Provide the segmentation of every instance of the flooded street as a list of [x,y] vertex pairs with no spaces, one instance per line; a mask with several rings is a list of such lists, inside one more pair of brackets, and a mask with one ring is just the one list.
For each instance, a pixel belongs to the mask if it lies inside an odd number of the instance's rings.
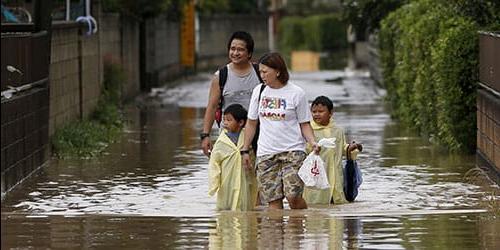
[[203,155],[199,145],[199,134],[208,93],[210,75],[203,74],[178,83],[177,87],[168,89],[160,88],[138,98],[137,102],[125,107],[127,126],[118,142],[108,147],[104,155],[96,159],[51,160],[47,166],[6,195],[2,202],[1,249],[18,248],[68,248],[145,249],[199,248],[224,249],[356,249],[360,248],[373,249],[500,249],[500,221],[498,217],[499,188],[475,168],[475,155],[451,155],[431,144],[392,120],[383,102],[385,91],[375,86],[365,72],[337,71],[326,71],[315,73],[292,73],[291,80],[305,90],[310,101],[320,94],[334,99],[334,116],[338,125],[345,128],[348,139],[363,143],[363,150],[358,161],[364,180],[355,203],[326,206],[313,206],[303,211],[268,211],[264,208],[250,212],[219,212],[215,210],[215,197],[208,197],[207,158]]

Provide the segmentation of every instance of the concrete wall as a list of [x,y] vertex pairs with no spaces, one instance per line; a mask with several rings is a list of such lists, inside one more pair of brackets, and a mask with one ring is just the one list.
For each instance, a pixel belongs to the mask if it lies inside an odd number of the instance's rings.
[[182,67],[180,63],[180,22],[177,22],[168,20],[166,15],[162,15],[152,19],[145,20],[144,48],[144,63],[145,63],[143,84],[149,87],[158,86],[164,84],[167,80],[172,80],[180,76],[182,72]]
[[[219,66],[228,62],[227,47],[227,40],[234,31],[243,30],[249,32],[253,37],[255,41],[255,46],[253,58],[256,61],[261,55],[269,50],[268,41],[268,16],[242,15],[235,16],[231,15],[199,16],[199,27],[197,33],[199,43],[196,53],[196,70],[201,71],[215,71]],[[180,32],[180,22],[171,21],[163,15],[153,19],[146,19],[144,27],[144,55],[143,53],[144,73],[143,83],[147,88],[161,85],[184,74],[184,69],[180,62],[180,45],[181,41]]]
[[121,60],[122,52],[121,40],[122,42],[121,33],[121,20],[119,14],[111,13],[102,13],[100,16],[100,29],[99,33],[100,39],[100,47],[102,55],[105,57],[109,56],[116,57],[117,60]]
[[258,60],[261,55],[269,51],[268,36],[268,16],[244,16],[240,15],[236,16],[228,15],[214,15],[210,16],[199,16],[199,50],[197,51],[196,66],[198,70],[205,70],[214,71],[220,66],[228,62],[227,42],[233,32],[240,30],[249,32],[253,37],[255,44],[253,60]]
[[129,18],[121,18],[121,60],[122,66],[126,73],[126,81],[123,86],[122,93],[122,97],[126,100],[132,99],[134,97],[140,92],[140,65],[139,67],[140,59],[140,38],[139,23]]
[[139,51],[140,53],[139,23],[132,19],[120,16],[119,14],[113,13],[103,13],[100,15],[101,23],[99,38],[100,51],[105,63],[107,61],[120,64],[124,70],[126,75],[126,80],[122,86],[122,96],[124,100],[129,100],[139,93],[140,82]]

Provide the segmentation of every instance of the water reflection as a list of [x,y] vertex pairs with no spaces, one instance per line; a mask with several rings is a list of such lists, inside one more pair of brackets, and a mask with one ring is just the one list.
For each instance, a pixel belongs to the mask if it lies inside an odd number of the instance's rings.
[[286,213],[249,212],[245,213],[222,213],[214,217],[159,217],[137,216],[40,216],[2,215],[2,249],[17,248],[17,249],[30,248],[40,249],[49,248],[164,249],[187,249],[191,248],[228,249],[444,249],[498,249],[500,242],[498,231],[500,227],[499,221],[476,214],[464,215],[439,215],[347,218],[333,217],[320,213]]
[[338,218],[328,218],[324,216],[299,212],[284,213],[280,211],[270,211],[266,212],[250,212],[236,213],[230,212],[222,213],[217,216],[217,225],[215,229],[210,230],[209,249],[342,249],[343,245],[344,221]]
[[345,247],[348,249],[359,249],[361,244],[360,243],[363,239],[359,236],[362,234],[363,226],[362,222],[363,223],[361,219],[344,219],[345,227],[346,242]]

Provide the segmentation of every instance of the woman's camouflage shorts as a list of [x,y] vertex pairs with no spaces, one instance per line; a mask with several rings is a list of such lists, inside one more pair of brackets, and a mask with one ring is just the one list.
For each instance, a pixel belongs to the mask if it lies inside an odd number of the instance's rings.
[[286,196],[291,197],[301,196],[304,189],[304,184],[298,175],[298,171],[302,164],[306,156],[305,152],[301,151],[292,151],[288,152],[285,152],[272,155],[266,155],[257,157],[257,182],[258,180],[260,194],[262,201],[269,202],[282,199]]

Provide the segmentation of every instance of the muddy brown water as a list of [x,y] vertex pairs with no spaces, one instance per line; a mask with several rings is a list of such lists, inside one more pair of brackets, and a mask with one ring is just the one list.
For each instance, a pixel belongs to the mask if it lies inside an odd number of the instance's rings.
[[208,86],[208,76],[204,75],[182,81],[174,88],[157,88],[125,108],[127,127],[118,142],[109,146],[103,155],[95,159],[52,159],[46,167],[8,193],[2,202],[1,241],[2,249],[92,248],[121,249],[172,249],[199,248],[222,249],[462,249],[500,249],[500,221],[498,217],[498,187],[476,168],[474,155],[450,155],[393,121],[383,103],[384,91],[374,85],[364,72],[326,71],[315,73],[293,73],[291,79],[305,89],[309,100],[320,94],[330,96],[335,102],[335,117],[337,124],[345,128],[349,138],[364,144],[364,151],[358,159],[364,179],[356,202],[342,205],[314,206],[302,211],[268,211],[263,207],[251,212],[215,211],[215,198],[207,196],[207,158],[200,152],[198,135],[202,121]]

